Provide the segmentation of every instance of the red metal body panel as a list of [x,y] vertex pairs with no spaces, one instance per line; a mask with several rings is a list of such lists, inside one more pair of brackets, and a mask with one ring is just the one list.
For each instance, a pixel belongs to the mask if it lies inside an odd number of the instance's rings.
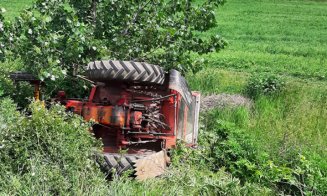
[[[126,148],[131,153],[141,153],[146,150],[158,151],[162,149],[170,149],[176,146],[177,139],[185,140],[186,134],[192,129],[188,125],[188,113],[189,109],[183,102],[182,96],[176,91],[163,86],[157,87],[138,86],[134,84],[129,85],[121,83],[111,83],[94,86],[92,89],[88,101],[70,100],[65,101],[67,110],[71,111],[82,116],[87,121],[94,121],[95,123],[92,130],[96,137],[102,139],[104,146],[104,152],[117,152]],[[182,130],[179,126],[179,121],[182,121]],[[194,145],[194,139],[188,145]],[[182,135],[182,138],[178,138],[177,135]],[[184,104],[183,109],[180,105]]]

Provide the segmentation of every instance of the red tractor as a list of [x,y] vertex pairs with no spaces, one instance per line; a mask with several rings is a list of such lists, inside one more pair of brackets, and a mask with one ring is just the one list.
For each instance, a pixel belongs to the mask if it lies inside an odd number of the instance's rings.
[[95,137],[101,139],[103,143],[103,159],[98,160],[103,169],[119,174],[124,171],[134,168],[136,178],[140,180],[157,176],[163,173],[169,161],[169,157],[166,152],[176,147],[177,141],[181,140],[189,146],[195,146],[197,143],[200,96],[199,92],[190,92],[186,82],[179,72],[175,70],[171,70],[167,73],[159,66],[146,63],[127,61],[96,61],[88,64],[86,73],[87,79],[94,82],[94,85],[87,100],[69,99],[65,99],[65,92],[59,92],[56,99],[65,105],[67,110],[82,116],[87,121],[93,121],[95,122],[91,130]]

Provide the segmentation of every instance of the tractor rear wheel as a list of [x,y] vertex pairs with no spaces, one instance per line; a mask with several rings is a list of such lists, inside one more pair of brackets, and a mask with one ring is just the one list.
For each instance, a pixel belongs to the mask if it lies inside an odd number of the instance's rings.
[[159,66],[142,62],[124,61],[103,60],[101,61],[95,61],[88,64],[86,72],[88,78],[93,81],[104,82],[113,80],[120,81],[128,81],[144,83],[157,84],[163,84],[165,79],[165,73],[163,69]]
[[120,176],[123,172],[128,171],[132,171],[132,175],[138,180],[143,180],[161,175],[165,172],[167,165],[170,161],[170,159],[167,154],[165,150],[147,155],[133,154],[124,154],[124,155],[116,153],[103,153],[102,155],[98,154],[97,157],[97,162],[105,173],[107,173],[109,177]]

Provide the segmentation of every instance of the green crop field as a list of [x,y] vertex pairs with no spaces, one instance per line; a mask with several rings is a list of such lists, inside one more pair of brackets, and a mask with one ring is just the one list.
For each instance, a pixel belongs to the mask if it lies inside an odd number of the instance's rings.
[[[232,129],[236,129],[254,139],[249,142],[255,146],[255,151],[261,154],[260,159],[270,163],[265,165],[270,168],[268,172],[273,178],[276,172],[282,172],[286,177],[289,171],[285,166],[296,167],[294,161],[300,154],[301,167],[297,167],[298,176],[304,178],[310,178],[301,174],[303,165],[308,168],[321,168],[317,175],[320,183],[312,185],[321,190],[327,190],[327,56],[327,0],[227,0],[227,2],[217,10],[218,26],[203,34],[197,33],[205,37],[218,34],[225,38],[229,43],[226,48],[218,52],[202,56],[207,62],[202,70],[196,73],[188,73],[186,77],[192,89],[201,91],[204,96],[221,93],[238,94],[249,96],[248,91],[249,81],[254,78],[260,84],[265,78],[265,74],[276,76],[284,82],[283,90],[277,94],[252,96],[252,104],[250,108],[243,107],[234,109],[217,109],[201,114],[201,134],[221,129],[214,126],[212,122],[228,122],[226,126]],[[263,181],[252,181],[248,184],[235,180],[233,175],[241,175],[240,173],[227,175],[221,170],[214,174],[205,169],[200,171],[186,161],[185,168],[180,168],[173,164],[170,175],[167,179],[150,180],[144,183],[136,182],[126,178],[122,181],[116,180],[110,183],[112,189],[109,194],[118,195],[146,194],[150,195],[167,194],[199,194],[204,190],[210,191],[218,187],[219,191],[214,194],[241,194],[245,195],[256,193],[257,187],[261,194],[275,195],[261,187],[266,186]],[[7,11],[5,17],[11,20],[18,15],[20,10],[31,5],[32,0],[0,0],[0,7],[4,7]],[[238,136],[231,141],[233,148],[237,153],[232,155],[239,156],[241,146],[237,143],[242,136]],[[263,179],[261,171],[254,170],[261,164],[253,165],[246,163],[247,171],[252,171]],[[19,60],[7,63],[9,67],[19,67]],[[236,187],[234,192],[228,192],[226,186]],[[283,167],[275,167],[279,162]],[[0,68],[6,66],[0,62]],[[192,153],[185,150],[191,157]],[[250,160],[242,159],[243,163]],[[295,185],[294,189],[301,189]],[[312,191],[313,195],[317,192]]]
[[323,79],[327,78],[327,62],[326,58],[327,52],[327,1],[311,1],[305,0],[301,1],[267,0],[253,1],[229,0],[218,12],[218,28],[211,30],[210,34],[219,33],[229,41],[230,45],[227,49],[217,54],[209,55],[210,63],[212,67],[219,67],[238,69],[249,71],[270,71],[278,73],[308,78],[315,77],[313,78]]

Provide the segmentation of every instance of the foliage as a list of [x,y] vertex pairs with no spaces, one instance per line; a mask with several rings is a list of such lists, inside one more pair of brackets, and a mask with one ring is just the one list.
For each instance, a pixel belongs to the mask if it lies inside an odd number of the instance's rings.
[[212,169],[217,170],[222,167],[227,167],[227,170],[237,177],[241,178],[243,180],[248,178],[254,174],[253,170],[256,166],[252,164],[255,162],[257,152],[255,146],[253,146],[254,143],[243,130],[237,128],[231,123],[216,120],[216,121],[209,122],[207,129],[211,130],[201,138],[200,145],[203,145],[207,147],[208,157],[212,159],[210,162],[212,162]]
[[3,14],[7,11],[3,8],[0,8],[0,60],[3,60],[5,58],[6,46],[4,43],[7,42],[8,38],[5,36],[7,36],[7,32],[6,32],[7,30],[4,22],[4,18]]
[[91,157],[93,147],[99,147],[99,143],[87,132],[88,126],[80,117],[73,116],[66,114],[63,107],[55,105],[49,110],[45,109],[41,103],[33,103],[29,109],[31,111],[25,114],[16,111],[15,105],[8,99],[2,99],[0,103],[0,141],[1,150],[0,175],[1,180],[0,185],[2,193],[9,194],[26,194],[30,195],[41,194],[85,194],[90,193],[94,194],[104,192],[107,187],[104,177],[96,167],[94,161]]
[[140,183],[131,179],[125,178],[114,179],[110,184],[110,195],[268,195],[272,192],[267,188],[263,187],[258,184],[251,183],[241,184],[239,180],[228,173],[222,170],[215,173],[212,172],[206,168],[190,162],[179,162],[178,164],[171,166],[165,175],[155,179],[151,179]]
[[260,95],[270,95],[274,94],[279,93],[284,89],[285,84],[284,80],[280,77],[269,73],[260,73],[258,74],[253,74],[250,78],[246,87],[245,88],[245,94],[246,94],[250,97],[254,98],[259,96]]
[[[289,194],[314,194],[322,195],[326,194],[325,188],[327,181],[325,174],[327,170],[316,166],[317,161],[307,159],[305,155],[300,153],[294,154],[290,154],[282,160],[276,159],[258,148],[255,141],[246,131],[236,127],[234,123],[219,120],[213,121],[207,121],[204,134],[200,138],[200,146],[203,148],[192,157],[193,161],[207,166],[213,171],[218,171],[223,167],[234,176],[240,179],[244,183],[258,183],[278,192]],[[217,112],[212,111],[206,118],[213,119]]]
[[29,104],[33,96],[33,92],[34,90],[32,86],[32,85],[27,82],[14,83],[10,78],[10,73],[14,71],[19,70],[22,66],[19,62],[15,61],[7,61],[5,62],[0,64],[1,73],[0,74],[0,97],[10,97],[16,103],[17,103],[18,108],[26,108]]
[[26,10],[11,23],[0,18],[2,26],[1,44],[6,46],[2,51],[1,59],[10,58],[19,58],[23,60],[25,69],[38,75],[41,79],[48,78],[55,80],[68,74],[72,74],[79,65],[85,65],[87,61],[103,58],[129,60],[148,61],[152,63],[157,63],[167,68],[175,68],[183,71],[196,70],[192,63],[190,51],[202,54],[219,50],[225,46],[226,42],[220,37],[216,35],[207,40],[194,35],[195,30],[205,32],[216,25],[214,10],[225,1],[221,0],[207,1],[197,5],[188,0],[176,0],[168,1],[158,0],[152,1],[110,0],[94,1],[88,0],[83,1],[67,0],[38,0],[31,8]]
[[[67,73],[67,71],[72,71],[72,65],[75,64],[86,63],[82,61],[87,59],[88,55],[94,56],[91,47],[93,43],[92,38],[92,34],[84,24],[79,22],[77,18],[74,15],[74,11],[65,7],[63,3],[54,3],[56,2],[43,3],[39,2],[32,8],[23,12],[13,23],[10,23],[5,27],[9,30],[4,32],[9,38],[4,41],[7,46],[9,41],[11,46],[7,50],[14,54],[14,58],[22,58],[24,66],[27,71],[34,73],[40,77],[40,79],[49,78],[52,80],[56,80],[59,76],[64,77]],[[46,9],[40,5],[49,6]],[[82,56],[85,58],[80,58]]]

